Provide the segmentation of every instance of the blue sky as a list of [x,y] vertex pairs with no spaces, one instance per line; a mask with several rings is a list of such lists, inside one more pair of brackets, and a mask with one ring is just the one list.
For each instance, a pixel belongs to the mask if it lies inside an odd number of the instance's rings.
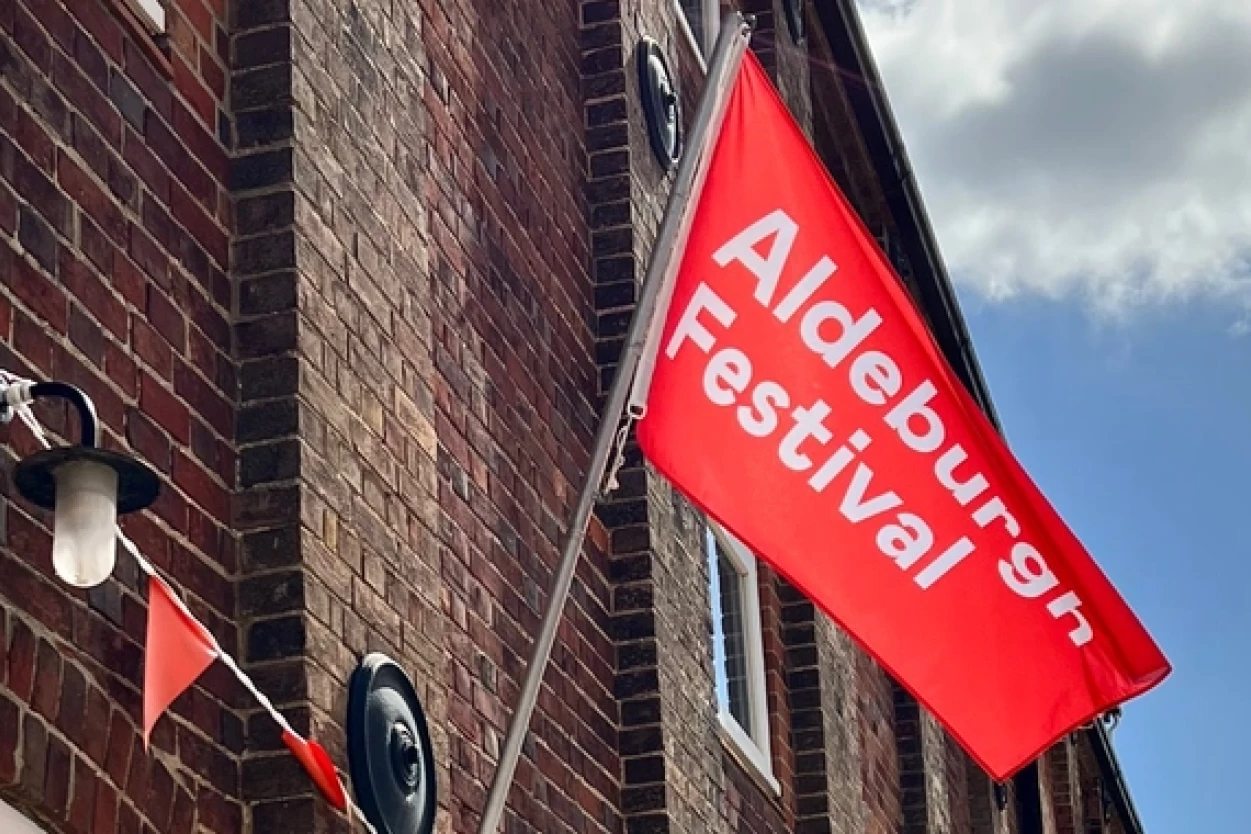
[[965,294],[964,304],[977,348],[1012,449],[1148,627],[1174,665],[1174,674],[1155,690],[1129,704],[1113,739],[1143,821],[1151,834],[1247,830],[1245,811],[1238,802],[1251,730],[1237,711],[1251,680],[1245,659],[1251,632],[1251,540],[1240,530],[1251,510],[1251,341],[1229,334],[1230,312],[1222,307],[1190,303],[1114,325],[1092,319],[1078,304],[1031,299],[989,304]]
[[1251,685],[1251,538],[1242,531],[1251,515],[1251,58],[1251,2],[1233,0],[860,0],[862,16],[947,266],[953,276],[1010,446],[1146,625],[1171,660],[1175,672],[1159,688],[1129,703],[1113,739],[1145,827],[1152,834],[1248,831],[1242,774],[1251,735],[1240,708]]

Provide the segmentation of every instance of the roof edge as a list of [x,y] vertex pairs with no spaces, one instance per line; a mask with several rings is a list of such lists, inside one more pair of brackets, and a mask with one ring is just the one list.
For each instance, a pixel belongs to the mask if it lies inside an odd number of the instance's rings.
[[827,36],[867,150],[883,188],[891,215],[895,218],[905,252],[917,278],[923,300],[929,309],[939,313],[930,323],[950,363],[996,428],[1000,427],[957,297],[940,255],[936,238],[914,177],[900,133],[852,0],[814,3],[814,9]]
[[[924,302],[937,314],[930,319],[935,335],[949,362],[995,427],[1003,431],[953,286],[942,259],[936,238],[916,182],[901,135],[853,0],[834,0],[814,4],[814,10],[825,31],[867,149],[886,196],[887,206],[894,218]],[[1087,732],[1115,806],[1124,819],[1128,834],[1145,834],[1106,728],[1098,719]]]

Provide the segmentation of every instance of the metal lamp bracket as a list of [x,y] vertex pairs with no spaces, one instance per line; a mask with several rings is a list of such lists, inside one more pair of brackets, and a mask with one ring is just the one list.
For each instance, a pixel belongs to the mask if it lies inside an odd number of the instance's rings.
[[59,382],[19,382],[4,388],[0,403],[0,422],[9,422],[19,408],[43,399],[60,399],[75,407],[79,420],[80,442],[77,446],[56,447],[38,452],[19,462],[13,472],[14,483],[24,498],[39,506],[50,510],[56,507],[56,469],[66,463],[87,460],[107,466],[118,474],[117,511],[122,514],[132,513],[151,505],[158,497],[160,486],[158,475],[150,468],[133,457],[99,447],[99,423],[93,401],[77,386]]

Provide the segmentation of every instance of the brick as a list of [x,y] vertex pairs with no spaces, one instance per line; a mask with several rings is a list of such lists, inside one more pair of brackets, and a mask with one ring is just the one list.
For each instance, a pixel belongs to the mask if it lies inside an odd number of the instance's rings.
[[[217,110],[210,97],[203,102],[204,112],[198,116],[176,101],[173,106],[172,123],[175,133],[184,143],[190,155],[202,165],[217,183],[225,182],[229,169],[229,158],[226,151],[218,140],[215,131]],[[197,80],[196,86],[201,88]]]
[[257,0],[237,10],[236,26],[241,31],[257,28],[270,24],[282,23],[290,21],[289,0]]
[[296,349],[298,345],[297,338],[298,319],[295,312],[286,312],[242,323],[236,326],[236,339],[239,356],[244,359],[258,358]]
[[299,519],[300,503],[300,491],[295,486],[263,490],[255,489],[244,492],[236,497],[234,511],[234,524],[241,532],[266,527],[285,526]]
[[80,230],[80,249],[90,264],[103,273],[112,273],[113,265],[119,254],[112,242],[88,217],[79,212],[78,218]]
[[[36,574],[14,557],[0,553],[0,579],[10,599],[21,599],[24,611],[36,618],[44,626],[63,636],[69,636],[72,622],[72,611],[68,600],[61,590]],[[50,537],[45,534],[37,539],[27,538],[17,528],[14,514],[10,509],[9,528],[10,533],[9,546],[18,552],[50,554]],[[19,550],[19,545],[25,541],[37,545],[40,549]]]
[[237,147],[242,150],[278,143],[291,138],[294,132],[294,116],[291,107],[278,107],[243,111],[237,114],[236,125]]
[[298,656],[304,651],[306,644],[306,633],[302,617],[295,616],[263,621],[254,623],[248,628],[247,637],[246,659],[250,662],[256,662]]
[[174,253],[181,239],[182,233],[177,227],[169,213],[161,203],[143,196],[141,200],[141,215],[144,228],[158,247],[167,255]]
[[147,105],[145,100],[131,82],[117,69],[113,69],[110,73],[108,84],[108,91],[109,97],[127,123],[136,131],[143,131]]
[[72,767],[74,776],[73,781],[73,793],[70,802],[68,817],[71,830],[77,832],[89,832],[95,807],[95,792],[98,780],[87,761],[81,757],[74,757]]
[[[215,98],[201,80],[197,72],[186,64],[182,58],[175,53],[172,58],[175,86],[202,122],[207,125],[214,125],[217,113]],[[180,103],[176,101],[172,104],[176,112],[180,107]]]
[[62,151],[58,159],[58,181],[68,196],[99,225],[104,232],[116,240],[122,240],[126,237],[127,222],[116,204],[100,185],[93,180],[74,160]]
[[[108,697],[103,690],[89,682],[87,688],[86,709],[84,725],[85,742],[82,746],[82,750],[90,760],[98,766],[103,767],[106,761],[109,728],[110,708]],[[117,589],[116,583],[106,583],[103,587]]]
[[164,379],[172,381],[173,375],[173,348],[145,319],[132,315],[131,320],[133,346],[135,353],[148,367]]
[[175,391],[199,417],[205,420],[221,436],[230,436],[234,429],[234,413],[230,402],[186,364],[180,361],[175,364],[174,380]]
[[297,280],[295,272],[282,272],[241,282],[239,290],[239,298],[240,312],[244,315],[261,315],[295,309],[297,301]]
[[227,235],[214,219],[176,183],[172,183],[170,203],[173,216],[204,248],[218,266],[224,268],[229,265],[229,243]]
[[37,261],[42,268],[50,275],[56,275],[58,266],[58,244],[55,232],[39,215],[25,206],[19,209],[18,240],[26,252]]
[[81,670],[71,664],[64,664],[58,708],[55,717],[55,726],[76,745],[83,746],[86,740],[84,719],[86,711],[87,682]]
[[172,95],[168,78],[164,73],[157,70],[142,49],[128,38],[124,46],[124,69],[127,76],[135,85],[156,112],[166,118],[170,118]]
[[159,288],[149,285],[146,294],[145,312],[148,320],[174,350],[180,353],[186,349],[186,322],[182,313]]
[[110,164],[116,157],[108,145],[88,120],[77,113],[71,113],[69,119],[71,142],[73,148],[82,159],[89,170],[102,180],[107,179]]
[[277,63],[257,69],[235,73],[232,82],[232,105],[241,110],[262,107],[270,107],[276,104],[292,104],[292,71],[290,63]]
[[239,803],[227,798],[208,787],[201,786],[197,796],[197,804],[199,811],[198,821],[203,829],[214,834],[235,834],[243,829],[243,811]]
[[115,830],[116,834],[147,834],[141,830],[141,823],[137,813],[131,805],[125,803],[123,799],[119,799],[118,818],[117,825]]
[[123,59],[123,36],[121,28],[114,17],[108,13],[104,3],[83,3],[71,5],[70,11],[76,18],[108,57],[115,63],[120,63]]
[[239,603],[239,614],[246,618],[271,616],[302,611],[306,603],[304,587],[304,574],[300,571],[265,574],[245,580],[240,586]]
[[251,197],[239,201],[236,208],[236,228],[240,235],[251,235],[277,231],[279,227],[290,226],[294,221],[295,194],[290,189]]
[[44,796],[45,778],[48,771],[47,764],[49,756],[49,739],[46,727],[34,714],[28,712],[23,717],[22,733],[23,743],[21,785],[31,800],[42,802]]
[[9,691],[25,702],[29,702],[33,689],[35,666],[35,659],[37,643],[33,634],[23,620],[13,618],[11,628],[12,633],[8,647],[7,666],[7,684]]
[[150,279],[163,287],[169,286],[169,258],[165,250],[158,244],[140,227],[132,223],[129,228],[127,253],[136,266]]
[[[51,179],[20,155],[14,155],[11,181],[18,195],[29,201],[32,207],[39,212],[48,223],[62,235],[68,237],[72,230],[70,204]],[[4,148],[4,139],[0,136],[0,149]]]
[[149,109],[145,121],[144,137],[151,152],[165,164],[169,171],[194,198],[207,208],[215,208],[217,201],[217,184],[208,172],[188,151],[182,138],[173,132],[168,124],[154,112]]
[[159,762],[153,762],[149,768],[146,794],[143,798],[141,806],[145,815],[158,831],[168,830],[170,816],[173,810],[174,790],[174,782],[167,768]]
[[50,71],[52,63],[53,47],[52,43],[45,34],[37,21],[23,9],[18,9],[15,17],[14,40],[19,48],[23,51],[38,70],[45,74]]
[[190,414],[188,408],[149,374],[143,373],[141,377],[140,396],[140,406],[157,424],[161,426],[176,440],[183,443],[188,443],[190,439]]
[[199,47],[199,55],[198,64],[201,75],[207,87],[217,101],[224,101],[226,93],[226,73],[219,62],[219,58],[201,43]]
[[236,435],[238,440],[243,443],[263,441],[293,434],[299,428],[299,418],[297,406],[294,400],[284,399],[265,402],[240,409],[237,420]]
[[18,776],[18,753],[21,742],[21,714],[18,704],[2,691],[0,691],[0,785],[12,785]]
[[314,801],[308,797],[293,799],[285,799],[254,804],[252,809],[254,826],[260,831],[277,831],[285,829],[300,831],[313,831],[315,826],[314,822],[316,807]]
[[231,189],[241,191],[263,188],[290,181],[292,175],[293,155],[290,149],[285,148],[235,157],[232,161],[228,183]]
[[180,452],[175,452],[174,457],[173,477],[176,484],[193,501],[212,516],[222,522],[230,521],[230,504],[228,492],[210,476],[201,465]]
[[285,440],[280,442],[248,447],[242,451],[240,459],[240,483],[244,488],[263,483],[270,483],[296,478],[300,472],[300,446],[297,440]]
[[109,71],[107,58],[85,33],[80,30],[75,33],[73,55],[76,64],[91,81],[100,89],[107,92]]
[[97,781],[95,791],[91,834],[115,834],[119,830],[118,823],[118,802],[116,790],[107,782]]
[[248,534],[242,537],[243,567],[248,571],[257,571],[291,566],[300,563],[299,528],[283,527]]
[[129,771],[131,754],[135,744],[136,731],[134,727],[119,709],[112,712],[109,725],[107,749],[104,765],[107,774],[114,784],[124,785]]
[[240,69],[257,67],[289,61],[291,53],[291,28],[287,26],[280,26],[238,35],[234,42],[235,64]]
[[192,831],[195,823],[196,809],[192,795],[186,790],[180,787],[176,791],[172,813],[169,825],[169,831]]
[[170,180],[168,171],[139,135],[127,129],[124,142],[123,155],[126,162],[158,201],[169,203]]
[[60,278],[67,291],[90,312],[95,321],[106,328],[115,338],[124,341],[128,334],[128,319],[124,305],[96,273],[81,261],[77,260],[68,250],[63,250],[60,265]]
[[53,84],[68,102],[88,118],[106,141],[114,147],[121,147],[121,119],[104,94],[67,58],[58,53],[54,56],[53,67]]
[[242,402],[247,403],[263,399],[293,395],[297,392],[299,384],[299,361],[295,357],[280,356],[260,359],[244,363],[241,368],[240,381]]
[[18,146],[26,153],[34,164],[46,174],[52,175],[56,162],[56,149],[53,139],[39,122],[23,109],[18,109],[11,115],[17,126],[13,136]]
[[16,196],[5,182],[0,181],[0,231],[9,236],[13,235],[17,227],[18,205]]

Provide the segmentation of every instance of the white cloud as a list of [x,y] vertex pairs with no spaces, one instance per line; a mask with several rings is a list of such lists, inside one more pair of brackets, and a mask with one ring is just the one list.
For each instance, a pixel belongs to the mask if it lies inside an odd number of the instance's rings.
[[862,0],[863,19],[948,266],[957,280],[993,300],[1025,294],[1080,298],[1101,312],[1121,315],[1137,307],[1194,298],[1222,300],[1241,312],[1251,306],[1251,1],[1231,0]]

